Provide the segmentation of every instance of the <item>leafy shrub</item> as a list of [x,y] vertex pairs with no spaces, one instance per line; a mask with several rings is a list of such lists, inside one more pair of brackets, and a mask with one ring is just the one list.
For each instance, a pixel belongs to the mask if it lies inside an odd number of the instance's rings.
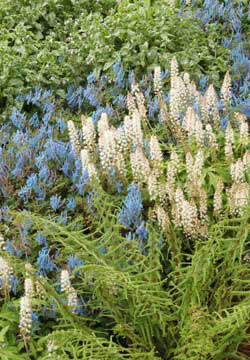
[[[4,107],[7,103],[11,103],[16,95],[24,89],[32,89],[36,83],[45,86],[53,83],[53,88],[59,91],[63,85],[65,81],[72,81],[84,73],[85,68],[80,68],[71,60],[70,49],[68,42],[72,29],[72,25],[82,17],[87,17],[88,13],[99,11],[102,17],[106,16],[111,8],[116,4],[116,0],[94,2],[87,0],[76,1],[66,0],[50,0],[41,2],[36,0],[31,3],[25,0],[17,1],[4,0],[1,4],[0,14],[1,28],[0,46],[2,54],[0,64],[1,79],[0,98],[0,106]],[[84,61],[80,65],[84,65]]]
[[[228,36],[229,28],[225,17],[222,23],[216,24],[217,19],[212,16],[204,29],[203,23],[203,14],[196,13],[201,5],[199,3],[193,8],[179,5],[171,11],[167,1],[160,4],[156,1],[152,7],[147,1],[142,0],[135,2],[124,0],[118,6],[116,0],[109,1],[91,2],[84,0],[78,2],[58,0],[53,0],[42,2],[8,1],[4,0],[0,12],[2,28],[0,43],[2,54],[0,64],[1,75],[0,104],[1,108],[5,108],[9,104],[13,103],[14,97],[25,89],[33,89],[35,85],[54,88],[58,94],[63,95],[66,87],[71,83],[83,85],[86,81],[86,74],[95,71],[97,76],[104,70],[110,70],[117,61],[122,61],[125,73],[133,69],[141,76],[158,64],[168,70],[171,57],[175,54],[181,66],[182,70],[190,72],[196,81],[203,74],[207,75],[217,86],[231,63],[229,55],[230,51],[221,41]],[[246,5],[243,9],[243,25],[244,33],[248,35],[249,27],[246,21]],[[241,70],[238,79],[244,77]],[[205,4],[202,9],[203,13],[207,10]]]

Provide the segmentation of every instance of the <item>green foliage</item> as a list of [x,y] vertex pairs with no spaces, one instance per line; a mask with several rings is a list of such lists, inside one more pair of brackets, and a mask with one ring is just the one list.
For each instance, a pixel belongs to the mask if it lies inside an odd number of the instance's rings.
[[[87,26],[83,25],[86,29],[85,42],[86,40],[89,54],[87,58],[87,62],[101,69],[106,69],[119,59],[121,60],[125,67],[130,69],[135,68],[138,73],[144,72],[146,68],[152,70],[158,63],[163,68],[169,69],[169,65],[173,52],[184,70],[189,71],[195,77],[200,75],[205,71],[209,73],[225,71],[226,59],[228,55],[228,51],[222,47],[217,40],[218,36],[212,28],[206,34],[201,28],[199,22],[191,17],[180,17],[177,9],[172,12],[168,7],[163,4],[156,4],[152,7],[146,6],[144,1],[138,1],[134,4],[129,1],[122,1],[117,11],[112,13],[101,22],[98,13],[93,17]],[[85,50],[80,51],[81,55]]]
[[202,73],[207,73],[215,83],[219,81],[220,74],[227,70],[229,59],[229,50],[221,45],[221,27],[209,26],[206,32],[202,29],[200,21],[189,16],[179,16],[178,9],[171,11],[165,3],[155,3],[153,7],[148,3],[142,0],[135,2],[125,0],[118,6],[115,0],[95,2],[85,0],[77,1],[61,0],[35,1],[31,3],[27,1],[5,1],[1,3],[0,16],[1,27],[0,44],[1,57],[0,62],[1,83],[0,88],[0,108],[12,103],[14,97],[19,94],[32,88],[36,85],[49,86],[57,90],[58,94],[62,94],[66,84],[82,82],[85,78],[85,74],[94,70],[98,73],[103,70],[110,69],[117,60],[122,60],[126,71],[135,68],[136,72],[141,74],[153,69],[156,64],[168,69],[171,57],[175,54],[183,70],[190,71],[196,80]]
[[79,19],[87,17],[89,13],[97,11],[102,17],[106,16],[110,8],[116,4],[115,0],[94,2],[89,0],[73,1],[69,0],[27,1],[11,1],[5,0],[1,2],[0,17],[1,28],[0,43],[1,60],[0,61],[0,107],[13,102],[13,98],[25,89],[31,89],[36,84],[43,84],[44,87],[53,82],[53,88],[59,91],[66,81],[74,82],[80,76],[82,79],[84,72],[88,67],[85,66],[85,59],[81,60],[80,64],[72,57],[71,48],[69,37],[73,30],[80,32],[80,28],[76,26]]

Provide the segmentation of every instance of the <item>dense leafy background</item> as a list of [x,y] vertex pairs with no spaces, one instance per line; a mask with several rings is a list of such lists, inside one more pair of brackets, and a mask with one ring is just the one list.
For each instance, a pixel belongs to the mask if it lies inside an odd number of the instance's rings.
[[[195,2],[193,7],[186,7],[184,1],[171,11],[167,1],[153,2],[142,0],[135,1],[123,0],[118,4],[115,0],[93,2],[85,0],[77,1],[66,0],[34,1],[9,1],[5,0],[1,2],[0,17],[1,24],[0,47],[1,51],[0,70],[1,74],[0,91],[0,108],[4,109],[14,102],[14,97],[25,89],[32,89],[36,85],[53,88],[61,95],[65,93],[67,83],[84,84],[89,73],[95,71],[99,75],[101,71],[111,69],[114,62],[122,61],[125,71],[135,69],[137,74],[144,75],[157,64],[169,70],[170,58],[175,54],[183,70],[190,72],[196,81],[201,74],[208,76],[217,86],[228,68],[234,61],[230,56],[230,49],[239,45],[239,38],[234,46],[232,42],[225,47],[225,39],[229,39],[233,42],[235,33],[241,33],[242,39],[243,55],[246,50],[249,57],[249,46],[247,42],[249,35],[249,24],[246,1],[242,5],[242,15],[238,10],[238,2],[230,3],[216,2]],[[247,64],[238,50],[238,57],[235,61],[235,78],[240,79],[249,68],[249,60]],[[225,8],[223,13],[220,9],[221,5]]]

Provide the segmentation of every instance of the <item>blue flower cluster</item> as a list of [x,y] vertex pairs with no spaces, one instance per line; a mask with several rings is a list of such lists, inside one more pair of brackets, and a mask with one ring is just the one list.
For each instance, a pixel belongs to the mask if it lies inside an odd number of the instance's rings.
[[142,211],[143,207],[142,203],[141,194],[138,185],[133,184],[128,187],[128,194],[124,201],[123,207],[118,215],[119,221],[129,232],[126,236],[128,240],[133,240],[134,242],[137,236],[139,238],[140,246],[141,250],[144,251],[145,244],[147,240],[148,236],[148,232],[145,227],[145,223],[142,219]]
[[58,270],[56,266],[52,260],[51,259],[50,253],[50,249],[46,246],[40,250],[37,260],[38,271],[38,275],[44,276],[46,277],[50,271],[51,272]]
[[[233,86],[234,98],[233,96],[234,106],[243,106],[243,111],[246,105],[244,101],[249,98],[250,92],[250,54],[247,47],[248,41],[244,33],[243,23],[244,17],[243,6],[245,6],[241,0],[236,2],[231,0],[223,2],[216,0],[205,0],[200,8],[195,11],[194,14],[197,18],[201,19],[205,30],[207,25],[212,24],[215,26],[222,24],[222,30],[226,30],[231,36],[222,40],[223,45],[231,50],[232,70]],[[250,17],[250,2],[248,5],[248,22]],[[192,5],[196,5],[194,1]]]

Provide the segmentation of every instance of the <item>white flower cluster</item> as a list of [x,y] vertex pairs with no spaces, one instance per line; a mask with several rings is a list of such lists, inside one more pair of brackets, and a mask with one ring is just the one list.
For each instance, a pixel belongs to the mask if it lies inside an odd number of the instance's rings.
[[235,115],[239,125],[240,133],[240,141],[243,145],[247,145],[249,141],[249,127],[246,116],[242,115],[244,114],[236,113]]
[[[146,119],[147,112],[145,104],[145,99],[143,93],[141,92],[137,83],[132,83],[131,88],[132,86],[132,93],[135,97],[138,110],[138,112],[140,116],[141,119],[144,120]],[[133,111],[136,112],[136,110]]]
[[47,345],[47,349],[48,355],[51,359],[52,355],[54,358],[56,350],[58,349],[58,346],[56,345],[54,340],[49,340]]
[[0,232],[0,250],[4,250],[5,245],[5,241],[3,236]]
[[86,169],[88,172],[88,176],[89,174],[90,179],[98,179],[98,176],[96,168],[94,164],[90,159],[90,155],[88,150],[86,149],[82,149],[80,153],[80,156],[82,165],[82,169],[83,173]]
[[224,109],[229,105],[231,97],[231,89],[232,85],[231,78],[229,72],[227,72],[224,78],[224,80],[221,89],[221,98],[223,99],[224,105]]
[[146,183],[149,175],[150,173],[150,167],[149,162],[144,153],[141,147],[137,147],[135,151],[130,153],[130,159],[133,177],[136,182],[142,183],[142,182]]
[[225,134],[225,156],[227,160],[231,160],[233,157],[233,153],[234,137],[234,133],[230,122],[228,122],[228,123]]
[[67,269],[63,269],[61,272],[61,291],[66,293],[67,297],[68,305],[71,309],[72,313],[75,313],[77,308],[78,304],[77,292],[76,291],[71,284],[70,275],[68,270]]
[[13,271],[12,267],[10,267],[7,260],[5,260],[1,255],[0,258],[0,277],[1,281],[0,286],[0,291],[2,290],[6,296],[6,294],[8,294],[11,289],[10,281],[10,277],[13,273]]
[[201,187],[202,183],[202,171],[204,163],[204,158],[203,151],[199,149],[194,160],[192,156],[192,155],[189,151],[186,155],[186,165],[187,177],[186,188],[189,189],[189,192],[194,191],[199,191]]
[[83,115],[82,117],[82,130],[83,142],[83,146],[87,148],[90,152],[94,151],[96,147],[96,140],[95,142],[96,134],[95,127],[93,121],[91,117],[85,118]]
[[158,65],[156,68],[155,66],[154,73],[154,84],[153,82],[154,87],[154,91],[155,95],[159,95],[161,91],[162,87],[161,78],[161,69]]
[[80,152],[80,148],[78,132],[77,131],[72,120],[69,120],[67,123],[69,134],[70,142],[75,155],[76,155]]
[[157,218],[159,225],[162,230],[163,231],[167,232],[169,227],[170,221],[170,220],[167,213],[166,212],[161,206],[157,206],[155,210]]
[[250,186],[249,184],[245,182],[241,183],[237,183],[235,182],[230,189],[227,190],[228,198],[229,199],[230,213],[233,215],[238,215],[242,216],[244,212],[244,207],[250,204]]
[[31,298],[28,296],[26,295],[22,297],[20,303],[20,320],[19,324],[20,332],[21,336],[26,340],[27,339],[29,339],[31,331],[32,321],[32,315]]
[[222,212],[222,194],[224,187],[224,186],[223,182],[221,178],[219,178],[217,184],[216,183],[216,188],[214,194],[213,202],[214,214],[216,217],[220,216]]
[[179,159],[177,154],[175,150],[172,150],[170,154],[170,160],[168,164],[167,173],[166,191],[170,202],[173,203],[175,198],[175,184],[177,172],[178,171]]
[[[244,115],[236,113],[231,116],[224,134],[220,125],[219,101],[224,101],[223,117],[231,99],[231,79],[229,73],[226,73],[220,92],[220,99],[216,92],[214,87],[211,83],[203,95],[197,89],[195,83],[191,81],[188,73],[180,74],[176,58],[171,61],[171,77],[170,102],[168,106],[163,99],[160,66],[154,69],[153,91],[158,98],[162,123],[176,141],[180,159],[175,150],[171,151],[169,160],[164,163],[162,150],[157,135],[148,134],[147,112],[144,97],[136,81],[131,86],[131,90],[127,95],[127,102],[128,114],[124,118],[123,124],[118,129],[110,125],[107,114],[103,113],[97,125],[97,132],[91,118],[82,117],[82,126],[83,148],[80,152],[80,156],[83,167],[87,169],[90,177],[98,178],[100,182],[104,178],[112,182],[112,176],[123,183],[127,183],[126,175],[132,173],[133,181],[139,183],[142,187],[147,189],[150,200],[165,211],[165,206],[171,206],[169,221],[173,221],[176,226],[181,227],[188,236],[194,236],[198,234],[205,234],[205,228],[209,222],[208,213],[217,217],[223,214],[223,206],[229,204],[232,213],[243,206],[247,202],[242,200],[248,193],[246,182],[248,178],[247,173],[250,167],[250,151],[246,150],[241,159],[234,158],[238,153],[238,143],[246,148],[249,142],[249,127]],[[232,178],[232,188],[226,188],[223,179],[217,179],[213,189],[214,193],[209,195],[206,190],[206,181],[208,177],[214,177],[213,169],[209,175],[203,165],[215,161],[223,152]],[[69,121],[70,138],[74,148],[78,149],[79,142],[75,141],[77,131]],[[184,193],[177,184],[183,180],[184,174]],[[211,199],[213,204],[213,212],[209,210]],[[233,184],[240,184],[238,188]],[[160,215],[162,210],[157,210]],[[159,219],[164,217],[159,215]]]
[[186,200],[185,201],[184,195],[182,189],[178,187],[175,194],[175,207],[173,207],[173,216],[175,225],[179,227],[181,226],[183,229],[184,233],[188,236],[196,236],[200,231],[200,222],[198,218],[198,211],[196,206],[193,200],[190,202]]

